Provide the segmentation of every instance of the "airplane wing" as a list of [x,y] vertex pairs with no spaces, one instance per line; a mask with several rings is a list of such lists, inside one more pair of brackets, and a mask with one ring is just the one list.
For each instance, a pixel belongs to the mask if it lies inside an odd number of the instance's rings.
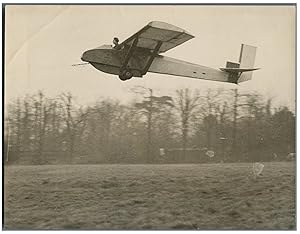
[[144,48],[150,50],[155,50],[158,43],[161,43],[157,52],[155,51],[157,54],[165,52],[195,37],[183,29],[182,29],[173,25],[163,22],[157,21],[153,21],[144,27],[132,36],[127,39],[116,47],[117,49],[126,46],[131,46],[138,37],[137,45],[136,43],[136,47]]

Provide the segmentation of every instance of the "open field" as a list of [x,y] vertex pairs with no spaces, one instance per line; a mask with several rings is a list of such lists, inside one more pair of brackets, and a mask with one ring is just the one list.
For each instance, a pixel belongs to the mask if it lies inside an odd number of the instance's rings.
[[5,195],[4,229],[292,229],[296,229],[295,208],[295,164],[291,161],[281,163],[264,163],[263,176],[256,179],[251,176],[252,164],[200,164],[168,165],[67,165],[45,166],[5,166]]

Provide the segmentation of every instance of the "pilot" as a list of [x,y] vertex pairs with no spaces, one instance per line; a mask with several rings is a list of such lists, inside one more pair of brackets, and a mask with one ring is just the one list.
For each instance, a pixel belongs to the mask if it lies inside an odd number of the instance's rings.
[[116,37],[114,37],[113,41],[114,47],[117,47],[119,43],[119,39]]

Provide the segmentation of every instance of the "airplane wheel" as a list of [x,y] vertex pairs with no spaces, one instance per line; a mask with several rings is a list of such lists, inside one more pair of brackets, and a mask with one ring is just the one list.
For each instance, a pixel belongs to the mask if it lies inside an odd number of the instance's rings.
[[119,76],[119,78],[123,81],[130,79],[134,76],[133,75],[130,71],[126,70],[124,70]]

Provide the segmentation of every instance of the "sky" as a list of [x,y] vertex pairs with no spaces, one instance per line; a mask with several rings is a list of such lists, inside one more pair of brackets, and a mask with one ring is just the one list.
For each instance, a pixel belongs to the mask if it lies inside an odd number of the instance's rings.
[[[125,102],[130,101],[134,96],[131,91],[135,86],[142,86],[153,89],[154,95],[172,95],[176,89],[187,88],[205,90],[209,88],[214,89],[222,88],[229,89],[238,88],[241,92],[248,91],[256,91],[262,94],[266,98],[273,98],[275,105],[287,105],[295,111],[295,6],[189,6],[97,6],[93,5],[89,6],[45,6],[6,6],[5,13],[5,100],[9,102],[19,96],[36,93],[40,89],[48,96],[53,97],[63,92],[70,92],[77,97],[78,102],[84,104],[93,102],[102,97],[115,98]],[[262,68],[255,72],[251,81],[244,82],[237,86],[233,84],[149,73],[142,78],[134,78],[126,82],[120,81],[118,77],[98,71],[90,65],[73,67],[72,64],[81,63],[80,57],[84,51],[106,44],[112,44],[113,37],[119,37],[120,43],[153,20],[163,21],[179,27],[191,33],[195,38],[163,54],[178,59],[218,69],[225,66],[226,61],[238,62],[241,44],[249,44],[257,47],[255,67]]]

